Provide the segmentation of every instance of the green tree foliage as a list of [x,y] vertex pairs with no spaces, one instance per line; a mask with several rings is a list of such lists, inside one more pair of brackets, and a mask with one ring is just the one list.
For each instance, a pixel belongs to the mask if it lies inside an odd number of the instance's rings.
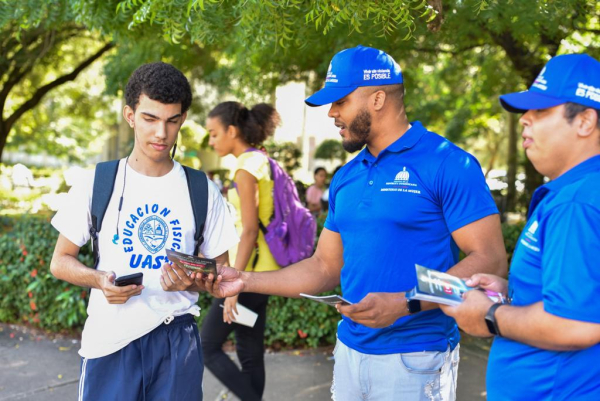
[[[505,118],[497,102],[497,95],[503,92],[525,89],[551,56],[565,52],[586,51],[597,57],[600,9],[597,2],[590,0],[564,0],[560,2],[548,0],[432,0],[348,1],[297,0],[283,1],[251,0],[243,2],[216,0],[84,0],[28,1],[0,0],[3,6],[0,16],[2,30],[11,28],[4,37],[26,38],[30,30],[60,25],[59,33],[73,26],[88,34],[117,45],[117,51],[111,54],[105,68],[108,94],[118,94],[131,71],[141,63],[161,59],[174,63],[194,79],[216,91],[216,97],[200,96],[194,104],[201,119],[205,104],[214,104],[222,97],[232,95],[244,101],[254,96],[270,97],[277,85],[292,80],[305,80],[313,90],[321,86],[331,56],[341,49],[361,44],[384,49],[398,60],[404,69],[409,115],[457,142],[474,147],[485,168],[505,164],[504,160],[524,160],[523,156],[507,158],[518,150],[505,148]],[[531,190],[542,180],[526,162],[527,189]]]
[[110,41],[102,42],[97,34],[89,31],[83,26],[77,23],[76,10],[71,3],[64,1],[31,1],[1,0],[0,6],[0,160],[10,132],[20,118],[39,104],[48,92],[76,78],[81,72],[114,46]]
[[274,141],[270,141],[263,144],[269,156],[270,157],[275,160],[290,174],[300,166],[300,161],[302,156],[302,152],[298,146],[291,142],[287,142],[279,143]]
[[332,160],[339,160],[343,164],[345,163],[347,156],[347,152],[344,150],[340,141],[332,139],[329,139],[322,142],[316,150],[314,156],[314,157],[318,159]]

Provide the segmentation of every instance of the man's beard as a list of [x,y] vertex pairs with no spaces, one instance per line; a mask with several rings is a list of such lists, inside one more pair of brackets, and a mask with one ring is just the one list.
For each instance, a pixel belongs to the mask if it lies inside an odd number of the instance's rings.
[[365,145],[371,129],[371,117],[367,110],[363,109],[357,115],[348,128],[350,139],[342,141],[342,145],[345,151],[352,153],[362,149]]

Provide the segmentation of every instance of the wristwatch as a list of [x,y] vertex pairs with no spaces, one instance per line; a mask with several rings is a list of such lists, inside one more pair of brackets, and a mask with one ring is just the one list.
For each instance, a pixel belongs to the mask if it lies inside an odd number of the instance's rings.
[[496,311],[499,307],[505,305],[501,303],[494,303],[488,310],[485,317],[485,322],[490,333],[496,336],[501,336],[501,335],[497,322],[495,318],[495,313]]
[[407,299],[407,307],[409,314],[413,314],[421,311],[421,301],[419,300],[414,299],[412,300]]

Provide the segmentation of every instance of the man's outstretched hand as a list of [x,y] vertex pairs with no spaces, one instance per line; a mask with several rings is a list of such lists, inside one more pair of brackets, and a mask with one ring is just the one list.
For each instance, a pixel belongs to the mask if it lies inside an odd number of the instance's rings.
[[217,298],[223,298],[235,296],[243,291],[245,286],[242,277],[242,272],[239,271],[231,267],[225,266],[218,266],[218,275],[216,279],[212,273],[204,280],[204,286],[207,292]]
[[348,305],[337,304],[336,307],[339,312],[355,322],[371,328],[381,328],[390,326],[401,317],[406,316],[408,312],[406,305],[405,293],[368,293],[359,303]]

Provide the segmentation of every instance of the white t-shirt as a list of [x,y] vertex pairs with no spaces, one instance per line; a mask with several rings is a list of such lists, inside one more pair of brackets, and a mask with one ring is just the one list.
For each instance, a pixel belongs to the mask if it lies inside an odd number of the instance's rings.
[[[132,297],[124,305],[109,304],[101,290],[92,289],[87,311],[88,315],[82,335],[80,355],[87,358],[97,358],[111,354],[156,328],[169,316],[177,316],[190,313],[199,316],[198,293],[185,291],[177,292],[165,292],[160,285],[160,269],[166,258],[166,249],[172,249],[189,254],[193,253],[195,224],[185,173],[180,164],[175,162],[172,171],[161,177],[151,177],[140,174],[128,166],[122,207],[118,225],[120,239],[115,245],[112,241],[116,231],[119,201],[124,184],[125,160],[121,159],[111,199],[104,217],[101,230],[98,235],[100,255],[98,271],[114,271],[117,277],[139,272],[144,274],[143,284],[145,288],[139,296]],[[80,248],[90,240],[91,207],[94,173],[90,172],[89,178],[72,187],[65,202],[52,220],[52,225],[64,236]],[[239,242],[234,223],[223,198],[216,185],[208,180],[208,211],[204,231],[204,240],[200,249],[204,256],[211,258],[221,255]]]

